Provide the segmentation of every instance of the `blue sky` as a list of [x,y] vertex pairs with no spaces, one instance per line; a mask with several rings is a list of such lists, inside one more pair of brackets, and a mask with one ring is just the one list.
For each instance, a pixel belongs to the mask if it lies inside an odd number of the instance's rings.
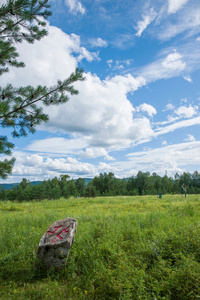
[[79,90],[79,95],[71,97],[68,103],[56,107],[44,108],[50,118],[49,123],[38,126],[36,134],[14,140],[7,131],[9,138],[16,146],[12,155],[16,157],[16,163],[12,174],[5,182],[20,182],[23,177],[32,180],[42,180],[68,173],[71,178],[92,177],[105,172],[113,172],[118,178],[129,177],[140,171],[172,176],[177,173],[200,171],[200,137],[199,132],[200,114],[200,0],[134,0],[115,0],[50,0],[52,15],[47,25],[49,35],[33,45],[24,43],[17,46],[21,59],[27,64],[24,69],[14,69],[1,77],[3,86],[9,82],[16,86],[27,85],[52,85],[59,79],[65,79],[78,66],[84,69],[85,81],[76,83],[75,87]]

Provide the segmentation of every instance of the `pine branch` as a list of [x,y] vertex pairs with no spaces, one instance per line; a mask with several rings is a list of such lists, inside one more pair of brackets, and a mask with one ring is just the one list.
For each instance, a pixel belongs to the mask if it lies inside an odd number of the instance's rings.
[[[13,137],[26,136],[28,131],[34,134],[36,125],[48,121],[48,115],[43,113],[43,108],[38,106],[40,102],[46,106],[55,105],[69,101],[69,95],[74,95],[79,93],[73,86],[74,82],[84,80],[83,71],[77,68],[75,72],[70,75],[66,80],[57,82],[57,85],[49,88],[40,86],[36,88],[30,86],[15,88],[10,84],[5,88],[0,88],[0,127],[13,129],[12,133]],[[0,75],[9,71],[8,66],[23,67],[25,63],[15,60],[19,55],[13,43],[20,43],[25,40],[30,43],[39,40],[47,34],[46,30],[40,26],[45,27],[46,23],[39,18],[47,19],[52,14],[49,10],[48,0],[10,0],[8,4],[0,6]],[[0,161],[0,178],[5,178],[11,173],[15,159],[9,160]],[[14,145],[7,141],[7,137],[0,137],[0,154],[10,155]]]
[[[71,74],[71,76],[61,84],[61,82],[58,82],[58,84],[56,87],[52,88],[50,88],[48,92],[43,95],[35,100],[31,101],[29,100],[31,100],[30,96],[23,100],[20,106],[21,107],[16,108],[13,110],[3,115],[0,115],[0,119],[9,117],[10,116],[13,114],[23,110],[27,107],[29,107],[34,104],[40,101],[44,101],[45,104],[47,105],[54,104],[58,104],[59,100],[57,101],[52,102],[48,101],[48,96],[55,93],[55,92],[64,90],[64,91],[68,92],[72,95],[74,94],[78,94],[78,91],[76,90],[71,86],[68,85],[77,81],[82,81],[86,78],[83,77],[83,70],[80,70],[77,68],[75,73]],[[32,96],[34,97],[34,93]]]

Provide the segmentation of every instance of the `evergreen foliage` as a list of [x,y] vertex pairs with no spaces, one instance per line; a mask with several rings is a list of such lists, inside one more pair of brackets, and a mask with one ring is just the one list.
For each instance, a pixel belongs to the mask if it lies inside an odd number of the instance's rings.
[[[42,107],[38,107],[38,102],[46,106],[62,104],[69,100],[69,95],[75,95],[79,93],[73,86],[74,82],[84,80],[83,74],[83,70],[77,68],[69,77],[63,81],[59,80],[53,87],[40,86],[34,87],[30,86],[20,87],[13,87],[10,83],[5,87],[0,87],[0,128],[10,128],[13,137],[18,137],[25,136],[29,133],[34,133],[38,124],[48,121],[48,115],[44,113]],[[49,33],[45,29],[46,24],[45,21],[51,14],[49,10],[50,5],[48,4],[49,0],[8,0],[7,3],[0,7],[0,75],[9,71],[9,67],[24,67],[24,63],[17,60],[19,54],[14,44],[26,41],[33,44],[35,40],[39,40]],[[15,160],[13,157],[12,159],[6,159],[0,163],[0,177],[4,179],[11,173]],[[0,136],[0,154],[11,155],[11,150],[15,146],[8,141],[6,136]]]
[[[64,197],[66,199],[73,197],[77,198],[82,197],[93,198],[97,196],[126,196],[149,195],[170,194],[180,194],[182,184],[185,184],[187,189],[187,193],[192,194],[200,194],[200,175],[196,170],[193,174],[185,173],[177,177],[177,175],[173,178],[168,178],[166,175],[162,177],[154,173],[151,176],[149,172],[144,172],[139,171],[138,174],[127,179],[117,179],[113,173],[105,173],[95,177],[86,185],[85,178],[79,178],[76,180],[70,179],[70,175],[62,175],[58,178],[56,177],[52,179],[45,180],[39,184],[32,185],[30,181],[24,178],[19,185],[7,190],[3,188],[0,191],[0,200],[21,201],[41,200],[45,199],[54,200]],[[185,196],[184,192],[182,196]]]

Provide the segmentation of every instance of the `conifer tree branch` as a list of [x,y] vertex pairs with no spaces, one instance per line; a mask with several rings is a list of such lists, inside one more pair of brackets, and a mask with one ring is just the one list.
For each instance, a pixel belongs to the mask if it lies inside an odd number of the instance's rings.
[[[46,106],[55,105],[69,101],[69,95],[75,95],[79,93],[73,86],[74,82],[84,80],[83,71],[77,68],[75,72],[70,75],[66,80],[57,82],[55,86],[48,88],[45,86],[39,86],[35,88],[30,86],[15,88],[10,84],[4,88],[0,87],[0,128],[11,128],[13,137],[27,136],[28,132],[34,133],[38,124],[48,121],[48,115],[43,112],[43,107],[38,105],[41,103]],[[23,67],[25,63],[15,60],[19,55],[15,47],[15,43],[20,43],[24,41],[32,43],[48,34],[45,28],[46,24],[41,18],[46,19],[52,14],[49,10],[49,0],[7,0],[8,3],[0,6],[0,75],[9,71],[8,66],[19,67]],[[12,172],[15,159],[13,158],[9,160],[0,161],[0,177],[4,179]],[[6,136],[0,136],[0,154],[11,155],[14,145],[8,141]]]

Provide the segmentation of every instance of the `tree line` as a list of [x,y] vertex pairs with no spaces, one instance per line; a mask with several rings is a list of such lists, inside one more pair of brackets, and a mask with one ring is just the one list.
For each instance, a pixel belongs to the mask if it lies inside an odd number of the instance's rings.
[[193,174],[184,172],[182,175],[176,174],[173,178],[166,175],[162,177],[154,173],[151,176],[149,172],[143,172],[139,171],[137,175],[129,178],[120,179],[115,177],[114,173],[105,173],[95,177],[86,184],[85,179],[83,178],[78,178],[77,180],[71,179],[69,175],[61,175],[52,179],[45,180],[39,184],[32,185],[30,181],[24,178],[20,183],[20,184],[6,191],[4,187],[0,191],[0,200],[21,201],[41,200],[45,199],[54,200],[62,197],[67,198],[72,197],[85,197],[108,196],[123,196],[127,195],[131,196],[140,195],[157,195],[161,193],[164,194],[175,194],[183,192],[181,189],[183,183],[186,187],[188,194],[200,194],[200,174],[197,170]]

